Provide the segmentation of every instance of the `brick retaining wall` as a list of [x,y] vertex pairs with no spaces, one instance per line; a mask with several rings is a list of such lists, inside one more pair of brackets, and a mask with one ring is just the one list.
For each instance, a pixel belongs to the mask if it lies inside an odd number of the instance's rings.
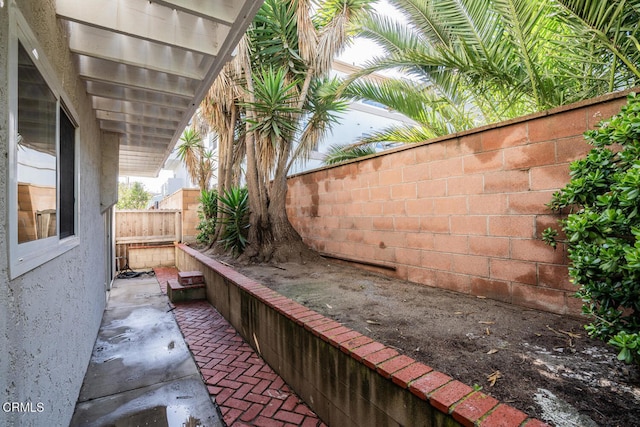
[[207,287],[207,299],[261,356],[312,409],[330,426],[467,426],[542,427],[548,425],[529,417],[524,413],[406,356],[293,301],[185,245],[176,245],[176,265],[180,271],[200,270],[204,274]]
[[394,266],[396,270],[383,269],[379,271],[405,280],[562,314],[579,314],[581,302],[572,296],[576,289],[568,280],[566,247],[560,243],[556,251],[539,240],[543,229],[557,224],[558,217],[545,208],[553,193],[569,182],[568,163],[585,155],[590,147],[584,142],[583,133],[604,119],[616,114],[625,101],[626,92],[610,95],[394,150],[338,166],[323,168],[290,177],[287,209],[290,220],[308,245],[321,252],[336,256]]

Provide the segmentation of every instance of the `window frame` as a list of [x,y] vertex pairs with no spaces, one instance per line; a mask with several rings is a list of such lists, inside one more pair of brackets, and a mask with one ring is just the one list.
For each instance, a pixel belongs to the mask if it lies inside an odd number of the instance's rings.
[[[9,18],[8,81],[9,132],[8,137],[8,196],[7,211],[9,246],[8,244],[10,278],[13,279],[44,264],[78,246],[81,242],[78,225],[80,176],[79,172],[80,134],[78,115],[73,108],[44,52],[26,21],[14,3],[10,3]],[[60,139],[61,113],[64,112],[74,127],[73,171],[74,193],[73,212],[74,234],[60,239],[60,214],[56,215],[56,235],[42,239],[18,243],[18,196],[17,157],[18,107],[18,48],[19,42],[23,46],[56,99],[56,211],[60,213],[60,178],[61,174],[60,163]]]

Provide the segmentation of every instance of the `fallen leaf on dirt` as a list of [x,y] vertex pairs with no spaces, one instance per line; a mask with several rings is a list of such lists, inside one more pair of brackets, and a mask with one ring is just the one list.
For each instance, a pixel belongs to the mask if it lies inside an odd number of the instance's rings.
[[493,321],[480,321],[477,323],[488,325],[492,325],[496,323]]
[[464,313],[460,311],[456,311],[455,313],[454,311],[454,315],[461,315]]
[[331,305],[327,304],[325,304],[329,309],[333,309],[333,307]]
[[571,332],[568,332],[563,330],[559,330],[560,332],[565,334],[569,336],[571,338],[578,339],[576,338],[581,338],[581,336],[580,334],[576,334]]
[[372,320],[366,320],[366,323],[374,325],[380,325],[380,322],[379,322]]
[[488,337],[491,333],[490,334],[490,330],[487,326],[486,330],[486,334]]
[[490,350],[485,354],[489,354],[489,355],[497,353],[500,350],[496,349],[492,349]]
[[562,334],[556,330],[552,328],[548,325],[545,325],[547,329],[548,329],[556,334],[556,335],[561,336],[562,336]]
[[548,325],[546,325],[546,327],[557,335],[562,337],[562,334],[566,335],[571,339],[576,339],[581,338],[581,335],[572,332],[568,332],[563,330],[556,330],[552,328]]
[[498,370],[495,371],[487,376],[487,379],[490,384],[491,387],[493,387],[497,381],[498,379],[502,378],[502,375],[500,371]]

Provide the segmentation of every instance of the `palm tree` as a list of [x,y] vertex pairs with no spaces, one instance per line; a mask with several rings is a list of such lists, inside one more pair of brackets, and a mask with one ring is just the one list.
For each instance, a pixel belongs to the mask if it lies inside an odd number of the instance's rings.
[[219,179],[218,194],[224,194],[236,183],[241,159],[246,159],[245,179],[247,183],[251,224],[245,256],[256,261],[285,260],[313,255],[288,220],[286,213],[286,177],[293,163],[305,158],[337,119],[337,114],[346,109],[347,102],[339,97],[340,82],[327,77],[333,58],[346,43],[350,26],[368,7],[372,0],[266,0],[255,18],[252,26],[238,46],[238,55],[224,68],[201,105],[202,116],[219,137]]
[[201,191],[205,191],[209,189],[210,182],[213,175],[213,168],[215,160],[211,151],[204,148],[200,134],[191,127],[185,129],[180,139],[181,143],[177,148],[177,153],[180,160],[184,163],[190,178],[198,187]]
[[[640,59],[637,24],[640,12],[637,2],[586,0],[497,0],[493,1],[459,0],[389,0],[403,15],[403,22],[382,16],[372,15],[362,21],[359,30],[361,36],[375,41],[385,49],[385,55],[370,62],[363,71],[352,76],[346,93],[356,99],[368,99],[379,102],[414,119],[419,126],[386,129],[358,143],[363,144],[380,141],[414,142],[592,97],[602,93],[638,84],[640,77],[637,67]],[[379,85],[362,79],[373,72],[400,68],[410,76],[411,80],[388,80]]]
[[241,73],[237,61],[231,61],[225,65],[206,95],[200,106],[199,113],[210,129],[216,133],[218,138],[218,159],[217,164],[218,186],[218,194],[224,194],[227,189],[238,186],[240,179],[240,165],[244,152],[243,135],[240,131],[242,123],[242,111],[239,103],[242,98],[243,89],[241,85]]
[[349,25],[368,9],[370,0],[327,0],[318,2],[310,0],[266,0],[248,32],[247,50],[239,55],[242,61],[247,90],[244,105],[246,112],[246,174],[251,215],[249,235],[246,256],[257,261],[280,261],[310,256],[309,250],[288,220],[286,212],[287,174],[294,161],[308,154],[336,119],[336,112],[346,108],[346,103],[338,98],[338,82],[327,77],[333,59],[347,41]]
[[[217,169],[218,181],[215,195],[224,195],[239,187],[241,172],[241,164],[244,154],[244,136],[242,132],[242,110],[239,104],[242,97],[241,76],[242,71],[237,60],[232,60],[224,66],[203,100],[198,111],[199,119],[206,124],[207,129],[215,132],[218,140],[217,153]],[[219,197],[215,197],[215,226],[208,238],[212,245],[218,242],[220,236],[224,234],[226,212]],[[206,198],[211,196],[203,192],[202,197]]]

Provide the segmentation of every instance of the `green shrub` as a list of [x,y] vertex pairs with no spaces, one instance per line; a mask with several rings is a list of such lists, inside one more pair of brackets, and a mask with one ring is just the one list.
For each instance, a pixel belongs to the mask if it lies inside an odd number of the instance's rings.
[[[630,94],[626,105],[622,108],[621,113],[599,124],[598,128],[585,133],[585,140],[594,147],[585,158],[572,162],[570,166],[570,182],[561,190],[554,194],[549,206],[552,210],[568,212],[567,217],[559,222],[566,236],[566,242],[570,261],[569,272],[572,282],[580,286],[577,296],[583,300],[583,312],[590,317],[591,323],[585,327],[590,336],[601,339],[621,350],[618,358],[629,363],[633,360],[640,363],[640,252],[640,97]],[[557,230],[548,229],[543,232],[543,239],[552,246],[557,246]]]

